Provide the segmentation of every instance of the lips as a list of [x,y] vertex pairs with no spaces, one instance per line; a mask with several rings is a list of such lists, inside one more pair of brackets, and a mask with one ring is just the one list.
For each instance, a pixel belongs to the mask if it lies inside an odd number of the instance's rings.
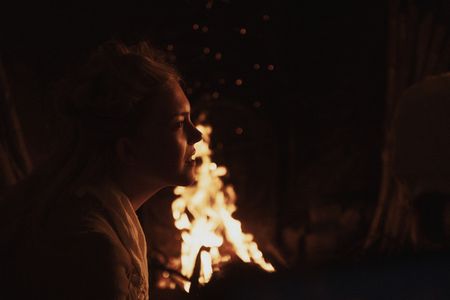
[[191,163],[195,162],[195,160],[194,156],[196,152],[195,151],[195,150],[188,155],[188,159],[186,159],[186,163]]

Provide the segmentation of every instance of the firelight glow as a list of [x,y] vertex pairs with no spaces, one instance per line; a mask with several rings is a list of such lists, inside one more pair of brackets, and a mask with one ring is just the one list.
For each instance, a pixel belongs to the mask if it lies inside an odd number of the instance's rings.
[[[227,174],[226,167],[216,165],[211,159],[212,152],[209,146],[212,127],[199,125],[197,128],[203,133],[203,140],[196,144],[196,156],[201,158],[201,164],[197,169],[197,183],[191,186],[175,188],[174,193],[178,196],[172,204],[172,211],[175,225],[181,232],[182,241],[181,250],[181,273],[190,279],[193,274],[197,258],[200,252],[200,270],[199,283],[203,284],[209,281],[214,271],[219,270],[220,265],[231,259],[230,255],[221,252],[225,241],[230,244],[233,252],[243,261],[247,263],[253,262],[268,272],[275,271],[274,267],[264,259],[262,252],[258,249],[258,245],[253,240],[253,235],[242,232],[241,222],[233,218],[232,214],[236,211],[236,193],[231,185],[224,185],[221,177]],[[192,283],[184,282],[184,288],[188,293]]]

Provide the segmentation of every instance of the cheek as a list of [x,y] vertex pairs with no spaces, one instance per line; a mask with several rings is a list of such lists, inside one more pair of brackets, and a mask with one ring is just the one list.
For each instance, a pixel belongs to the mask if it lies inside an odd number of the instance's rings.
[[153,144],[145,146],[146,150],[141,155],[145,156],[142,161],[146,161],[146,167],[152,169],[156,172],[161,173],[166,173],[175,172],[179,170],[185,160],[185,156],[187,145],[182,139],[175,135],[171,135],[173,136],[160,137],[154,140]]
[[160,151],[161,152],[161,156],[165,158],[166,161],[171,161],[172,163],[176,163],[180,161],[184,161],[184,157],[186,152],[187,144],[183,138],[178,135],[174,135],[169,137],[165,140],[162,143]]

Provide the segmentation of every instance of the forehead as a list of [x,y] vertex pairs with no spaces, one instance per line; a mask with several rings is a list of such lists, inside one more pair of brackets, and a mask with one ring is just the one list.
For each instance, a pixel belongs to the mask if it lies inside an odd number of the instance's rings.
[[190,112],[190,104],[185,94],[177,81],[170,81],[163,89],[161,94],[155,104],[154,109],[155,116],[158,118],[160,117],[165,119],[181,113]]

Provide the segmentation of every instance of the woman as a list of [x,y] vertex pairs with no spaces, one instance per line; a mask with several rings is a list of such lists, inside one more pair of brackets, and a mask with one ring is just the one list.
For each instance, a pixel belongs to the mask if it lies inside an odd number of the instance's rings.
[[46,163],[39,168],[2,203],[2,240],[7,246],[2,245],[3,257],[8,257],[3,269],[5,287],[12,292],[8,299],[148,299],[148,276],[145,238],[135,211],[159,190],[167,186],[188,185],[194,182],[194,144],[201,140],[201,134],[190,121],[190,105],[179,84],[180,75],[145,42],[129,48],[122,43],[110,42],[99,48],[78,74],[64,83],[63,94],[58,104],[71,131],[63,130],[67,139],[61,149]]

